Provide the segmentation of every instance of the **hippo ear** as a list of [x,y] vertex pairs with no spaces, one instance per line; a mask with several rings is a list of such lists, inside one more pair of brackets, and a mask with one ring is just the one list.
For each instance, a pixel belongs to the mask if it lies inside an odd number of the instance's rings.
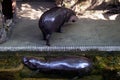
[[70,18],[70,13],[67,13],[65,19],[66,22],[68,22]]
[[72,11],[73,15],[76,15],[76,13],[73,9]]
[[68,13],[67,12],[66,17],[69,17],[70,15],[70,13]]

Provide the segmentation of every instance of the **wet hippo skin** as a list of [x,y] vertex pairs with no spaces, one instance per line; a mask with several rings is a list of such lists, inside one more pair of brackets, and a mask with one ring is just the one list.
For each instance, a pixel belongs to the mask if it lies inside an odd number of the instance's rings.
[[92,69],[93,68],[93,64],[91,60],[85,57],[77,57],[77,58],[75,57],[59,58],[48,59],[47,61],[38,59],[31,57],[24,57],[23,59],[23,63],[29,68],[33,70],[39,70],[40,72],[53,73],[69,74],[80,75],[78,76],[89,74],[89,73]]
[[61,28],[65,22],[72,21],[70,22],[75,22],[78,18],[76,16],[75,12],[70,9],[61,7],[56,7],[52,8],[49,10],[43,13],[39,20],[39,27],[42,32],[43,36],[43,40],[46,40],[46,45],[50,46],[50,42],[49,41],[51,36],[53,32],[60,32],[61,34]]

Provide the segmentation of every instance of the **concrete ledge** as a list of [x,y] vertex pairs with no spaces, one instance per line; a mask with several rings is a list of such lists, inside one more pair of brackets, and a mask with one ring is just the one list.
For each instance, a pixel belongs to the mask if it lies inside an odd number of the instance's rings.
[[120,46],[86,46],[74,47],[70,46],[72,47],[41,47],[31,46],[28,46],[24,47],[0,47],[0,51],[89,51],[93,50],[102,51],[120,51]]

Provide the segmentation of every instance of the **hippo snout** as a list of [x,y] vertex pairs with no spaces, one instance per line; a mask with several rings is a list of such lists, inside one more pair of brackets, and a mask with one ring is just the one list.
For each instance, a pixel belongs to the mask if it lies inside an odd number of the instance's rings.
[[26,64],[28,61],[29,60],[25,57],[23,57],[23,62]]
[[72,17],[71,15],[69,22],[74,22],[78,21],[78,17],[74,15]]

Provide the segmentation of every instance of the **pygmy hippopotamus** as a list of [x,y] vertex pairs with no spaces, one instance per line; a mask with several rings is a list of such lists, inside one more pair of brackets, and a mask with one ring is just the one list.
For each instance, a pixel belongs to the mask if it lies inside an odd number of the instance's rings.
[[39,59],[32,57],[23,57],[23,63],[29,68],[33,70],[37,70],[37,71],[39,70],[40,72],[56,74],[58,73],[58,74],[62,73],[60,74],[70,74],[71,76],[73,75],[77,76],[75,75],[81,76],[89,74],[92,70],[93,66],[93,62],[89,59],[85,57],[64,57],[56,58],[45,60]]
[[55,7],[53,8],[52,8],[49,10],[43,13],[40,19],[39,20],[39,28],[41,29],[43,36],[43,40],[46,40],[46,45],[50,46],[50,42],[49,42],[51,34],[56,31],[56,32],[60,32],[61,34],[61,28],[65,22],[71,21],[69,22],[74,22],[78,19],[75,13],[75,12],[70,9],[62,7]]

